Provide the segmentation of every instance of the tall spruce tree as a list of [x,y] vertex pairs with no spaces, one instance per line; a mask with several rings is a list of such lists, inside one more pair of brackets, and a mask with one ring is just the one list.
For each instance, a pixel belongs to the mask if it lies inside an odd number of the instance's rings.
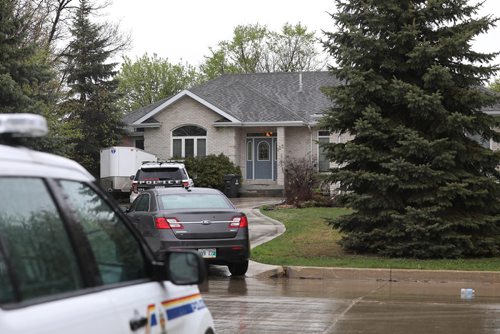
[[353,214],[329,222],[345,234],[340,243],[348,251],[397,257],[444,258],[499,255],[500,251],[500,196],[499,153],[484,147],[473,138],[500,141],[499,133],[494,132],[495,120],[481,111],[483,106],[494,104],[494,97],[481,85],[499,69],[489,65],[495,55],[475,52],[471,46],[473,39],[493,26],[496,20],[491,17],[477,17],[480,5],[464,0],[335,0],[337,11],[332,15],[336,28],[335,32],[326,33],[325,46],[336,60],[337,66],[330,71],[345,84],[325,90],[335,105],[324,118],[324,125],[332,131],[351,134],[355,139],[343,144],[333,144],[327,147],[331,159],[337,161],[341,167],[332,172],[331,180],[341,182],[341,202],[355,210]]
[[27,37],[26,30],[22,28],[26,23],[25,17],[16,14],[16,9],[17,1],[11,0],[0,1],[0,113],[10,113],[14,112],[35,113],[40,114],[44,108],[43,98],[40,92],[40,87],[51,79],[51,74],[48,67],[36,58],[37,49],[36,45],[27,43]]
[[119,97],[117,91],[118,81],[114,78],[116,63],[107,63],[115,51],[111,37],[104,33],[105,26],[90,22],[90,17],[93,9],[88,0],[80,0],[80,4],[75,16],[71,32],[73,36],[69,46],[69,50],[66,56],[67,60],[68,84],[70,88],[69,98],[64,104],[64,109],[69,118],[73,123],[77,132],[74,158],[90,171],[95,176],[99,176],[99,166],[100,148],[115,145],[118,141],[122,133],[121,115],[116,102]]

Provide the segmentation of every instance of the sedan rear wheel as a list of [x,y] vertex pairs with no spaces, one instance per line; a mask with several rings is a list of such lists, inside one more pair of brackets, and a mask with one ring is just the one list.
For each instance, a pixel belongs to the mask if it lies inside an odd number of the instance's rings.
[[247,259],[246,261],[233,263],[228,264],[228,268],[232,276],[240,276],[245,275],[246,271],[247,272],[249,262]]

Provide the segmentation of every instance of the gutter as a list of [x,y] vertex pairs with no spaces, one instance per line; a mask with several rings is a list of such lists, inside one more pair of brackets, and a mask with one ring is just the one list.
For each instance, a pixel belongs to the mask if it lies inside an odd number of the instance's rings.
[[243,122],[239,123],[223,122],[214,122],[213,125],[215,127],[256,127],[263,126],[261,127],[278,126],[287,126],[302,127],[309,126],[309,124],[303,121],[286,121],[282,122]]

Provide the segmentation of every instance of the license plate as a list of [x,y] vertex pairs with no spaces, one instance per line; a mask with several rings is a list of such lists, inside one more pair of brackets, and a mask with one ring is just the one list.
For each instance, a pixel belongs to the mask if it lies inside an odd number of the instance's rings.
[[203,258],[216,258],[216,249],[198,249],[198,251]]

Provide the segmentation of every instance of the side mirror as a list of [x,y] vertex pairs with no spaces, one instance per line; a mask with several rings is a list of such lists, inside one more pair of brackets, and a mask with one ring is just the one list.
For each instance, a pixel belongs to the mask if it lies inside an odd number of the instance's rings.
[[170,250],[165,254],[164,261],[168,280],[177,285],[190,285],[202,283],[207,278],[206,266],[202,257],[196,251],[178,250]]
[[129,178],[131,178],[129,179],[133,181],[135,177],[135,175],[131,175]]

